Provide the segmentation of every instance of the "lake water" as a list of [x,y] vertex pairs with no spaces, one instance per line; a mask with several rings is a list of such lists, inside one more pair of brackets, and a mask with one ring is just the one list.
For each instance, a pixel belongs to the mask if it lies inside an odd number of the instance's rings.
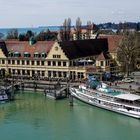
[[0,104],[0,140],[140,140],[140,120],[129,117],[115,113],[111,112],[88,105],[74,99],[74,106],[70,107],[67,98],[66,100],[56,101],[45,98],[43,94],[36,93],[30,92],[26,92],[24,93],[16,94],[16,100],[12,102],[8,103]]
[[[47,31],[49,29],[51,31],[58,31],[60,28],[60,26],[45,26],[47,27],[43,27],[29,28],[30,27],[24,28],[15,28],[13,29],[17,29],[19,34],[24,33],[25,33],[29,30],[30,30],[35,33],[38,33],[42,31]],[[0,33],[1,33],[5,35],[7,35],[7,31],[8,32],[12,29],[14,28],[0,28]]]

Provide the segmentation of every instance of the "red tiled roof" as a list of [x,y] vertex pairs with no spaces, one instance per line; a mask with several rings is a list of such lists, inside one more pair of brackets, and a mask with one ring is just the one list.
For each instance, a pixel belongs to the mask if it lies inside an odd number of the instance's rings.
[[21,54],[21,58],[23,56],[24,52],[29,52],[31,55],[32,58],[35,52],[41,53],[45,53],[47,54],[50,50],[55,42],[53,41],[39,41],[32,45],[30,45],[28,41],[17,41],[7,40],[9,41],[5,41],[6,45],[7,48],[10,53],[10,51],[15,52],[19,52]]
[[99,38],[107,38],[108,40],[108,44],[109,52],[111,53],[112,52],[116,52],[118,47],[118,44],[122,37],[123,36],[117,35],[102,35],[104,36],[99,36]]
[[110,59],[109,53],[101,53],[97,58],[96,60],[103,60]]

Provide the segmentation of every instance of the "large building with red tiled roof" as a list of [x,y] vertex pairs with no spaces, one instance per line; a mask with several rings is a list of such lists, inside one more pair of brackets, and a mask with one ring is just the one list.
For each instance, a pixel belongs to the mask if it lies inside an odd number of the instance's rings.
[[[24,56],[24,54],[28,52],[30,54],[30,58],[34,58],[35,51],[36,52],[40,54],[40,55],[45,53],[47,55],[49,52],[51,48],[54,43],[54,41],[39,41],[36,43],[32,45],[28,44],[30,43],[26,41],[5,41],[6,46],[9,53],[9,58],[12,53],[14,55],[15,52],[20,54],[19,60],[20,58],[21,60]],[[42,58],[40,57],[42,56],[38,57],[38,58]]]
[[24,41],[8,40],[4,42],[1,43],[0,52],[0,67],[1,69],[5,69],[10,75],[25,76],[32,77],[36,75],[43,77],[64,78],[68,77],[72,79],[80,79],[85,77],[86,76],[87,68],[93,69],[91,67],[91,66],[95,65],[97,56],[98,57],[101,53],[105,53],[104,54],[108,52],[108,46],[107,39],[96,39],[92,40],[81,40],[62,42],[46,41],[42,41],[44,42],[39,41],[35,43]]
[[[6,69],[6,70],[9,74],[16,75],[25,75],[32,76],[36,74],[36,73],[41,76],[45,76],[46,67],[45,64],[47,55],[55,42],[53,41],[40,41],[36,43],[31,45],[29,42],[25,41],[12,40],[8,40],[3,43],[5,43],[5,47],[7,51],[7,53],[2,55],[4,56],[0,63],[1,63],[1,68]],[[4,51],[1,51],[1,55],[2,53]]]

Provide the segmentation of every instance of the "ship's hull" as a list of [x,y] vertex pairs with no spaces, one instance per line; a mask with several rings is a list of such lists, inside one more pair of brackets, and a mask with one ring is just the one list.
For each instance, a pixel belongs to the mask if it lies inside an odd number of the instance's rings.
[[113,107],[109,107],[98,103],[94,102],[86,97],[84,98],[83,96],[79,96],[79,92],[78,94],[71,90],[70,91],[71,95],[75,98],[83,102],[91,105],[94,106],[104,109],[118,113],[129,116],[131,117],[140,119],[140,115],[138,114],[139,115],[130,112],[126,110],[121,109],[117,109]]

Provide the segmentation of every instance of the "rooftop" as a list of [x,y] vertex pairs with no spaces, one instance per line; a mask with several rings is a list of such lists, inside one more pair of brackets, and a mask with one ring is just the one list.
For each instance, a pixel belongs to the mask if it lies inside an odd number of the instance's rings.
[[118,44],[122,37],[121,35],[100,35],[99,38],[106,38],[108,41],[108,47],[110,54],[112,52],[116,52],[118,47]]
[[131,101],[140,100],[140,96],[133,94],[118,94],[120,95],[116,95],[115,97],[121,99],[127,100]]
[[109,54],[110,53],[101,53],[97,58],[96,60],[103,60],[110,59]]
[[103,52],[108,52],[108,46],[107,39],[92,39],[88,40],[82,40],[70,41],[60,42],[60,45],[65,53],[69,59],[75,59],[87,57],[95,55],[98,55],[102,53]]
[[50,50],[52,47],[54,43],[54,41],[39,41],[36,43],[32,45],[30,45],[28,41],[5,41],[5,42],[8,52],[19,52],[21,54],[21,58],[25,52],[27,52],[31,54],[31,56],[32,58],[35,52],[41,53],[45,53],[47,54]]

